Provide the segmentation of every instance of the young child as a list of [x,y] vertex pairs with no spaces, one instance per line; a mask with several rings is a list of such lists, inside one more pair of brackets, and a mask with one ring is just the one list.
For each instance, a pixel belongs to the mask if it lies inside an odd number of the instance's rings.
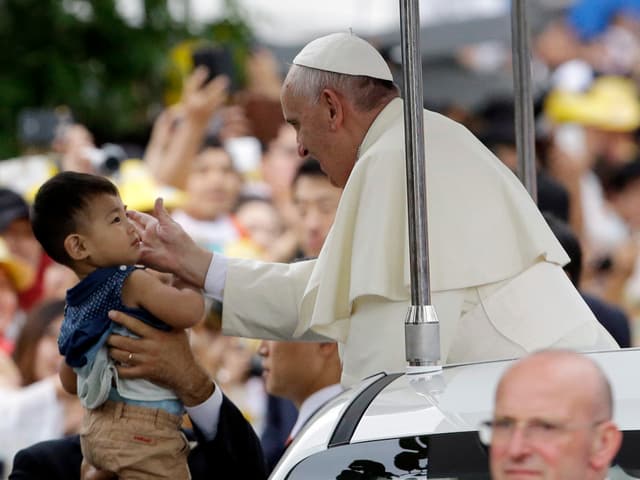
[[[136,478],[190,479],[187,463],[188,444],[180,428],[184,408],[173,392],[141,379],[133,380],[120,378],[104,344],[111,333],[134,336],[123,327],[111,322],[107,315],[109,310],[122,310],[160,329],[187,328],[199,322],[204,314],[204,300],[198,292],[189,288],[180,289],[163,283],[158,277],[135,265],[139,261],[141,242],[135,227],[129,220],[116,186],[104,177],[68,171],[57,174],[43,184],[36,195],[33,207],[32,224],[35,236],[52,259],[73,269],[81,281],[67,292],[65,316],[58,342],[59,349],[65,358],[60,374],[66,389],[77,393],[86,410],[81,431],[81,445],[84,458],[97,468],[113,472],[121,479]],[[131,353],[128,362],[136,362]]]

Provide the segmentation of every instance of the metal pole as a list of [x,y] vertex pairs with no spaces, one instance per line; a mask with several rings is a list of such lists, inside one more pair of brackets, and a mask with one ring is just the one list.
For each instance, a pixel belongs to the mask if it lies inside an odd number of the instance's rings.
[[529,31],[527,21],[526,0],[512,0],[511,11],[511,21],[513,77],[515,100],[515,122],[516,144],[518,159],[518,175],[521,181],[533,199],[537,204],[536,164],[535,147],[535,130],[532,95],[531,90],[531,59],[529,45]]
[[422,63],[419,48],[420,42],[419,7],[418,0],[400,0],[401,44],[404,81],[404,121],[407,177],[407,190],[411,283],[411,305],[405,319],[405,335],[406,357],[410,366],[424,366],[437,365],[440,360],[439,325],[434,309],[430,304],[431,300],[429,281],[429,273],[426,190],[424,132],[423,115]]

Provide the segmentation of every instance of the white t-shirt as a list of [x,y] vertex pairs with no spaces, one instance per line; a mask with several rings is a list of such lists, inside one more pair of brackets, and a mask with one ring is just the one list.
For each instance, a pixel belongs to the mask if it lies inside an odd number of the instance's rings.
[[240,234],[230,215],[225,215],[213,220],[199,220],[195,219],[182,210],[177,210],[173,212],[172,217],[193,239],[197,244],[215,253],[223,253],[226,246],[240,238]]

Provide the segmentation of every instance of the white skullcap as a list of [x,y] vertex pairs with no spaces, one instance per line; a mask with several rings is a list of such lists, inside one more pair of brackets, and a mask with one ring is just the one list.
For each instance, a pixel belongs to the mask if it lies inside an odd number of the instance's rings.
[[393,81],[391,72],[387,64],[381,55],[374,47],[364,40],[351,33],[334,33],[312,41],[303,48],[293,60],[293,64],[317,69],[325,71],[351,75],[360,75],[384,80]]

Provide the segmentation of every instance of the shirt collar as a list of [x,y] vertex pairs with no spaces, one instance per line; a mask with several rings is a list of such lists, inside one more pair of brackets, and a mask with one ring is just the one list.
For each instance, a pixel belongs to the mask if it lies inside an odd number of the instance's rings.
[[339,384],[334,384],[323,388],[315,392],[306,399],[302,404],[299,411],[298,417],[291,431],[290,437],[294,439],[299,432],[313,414],[328,401],[343,391],[343,387]]

